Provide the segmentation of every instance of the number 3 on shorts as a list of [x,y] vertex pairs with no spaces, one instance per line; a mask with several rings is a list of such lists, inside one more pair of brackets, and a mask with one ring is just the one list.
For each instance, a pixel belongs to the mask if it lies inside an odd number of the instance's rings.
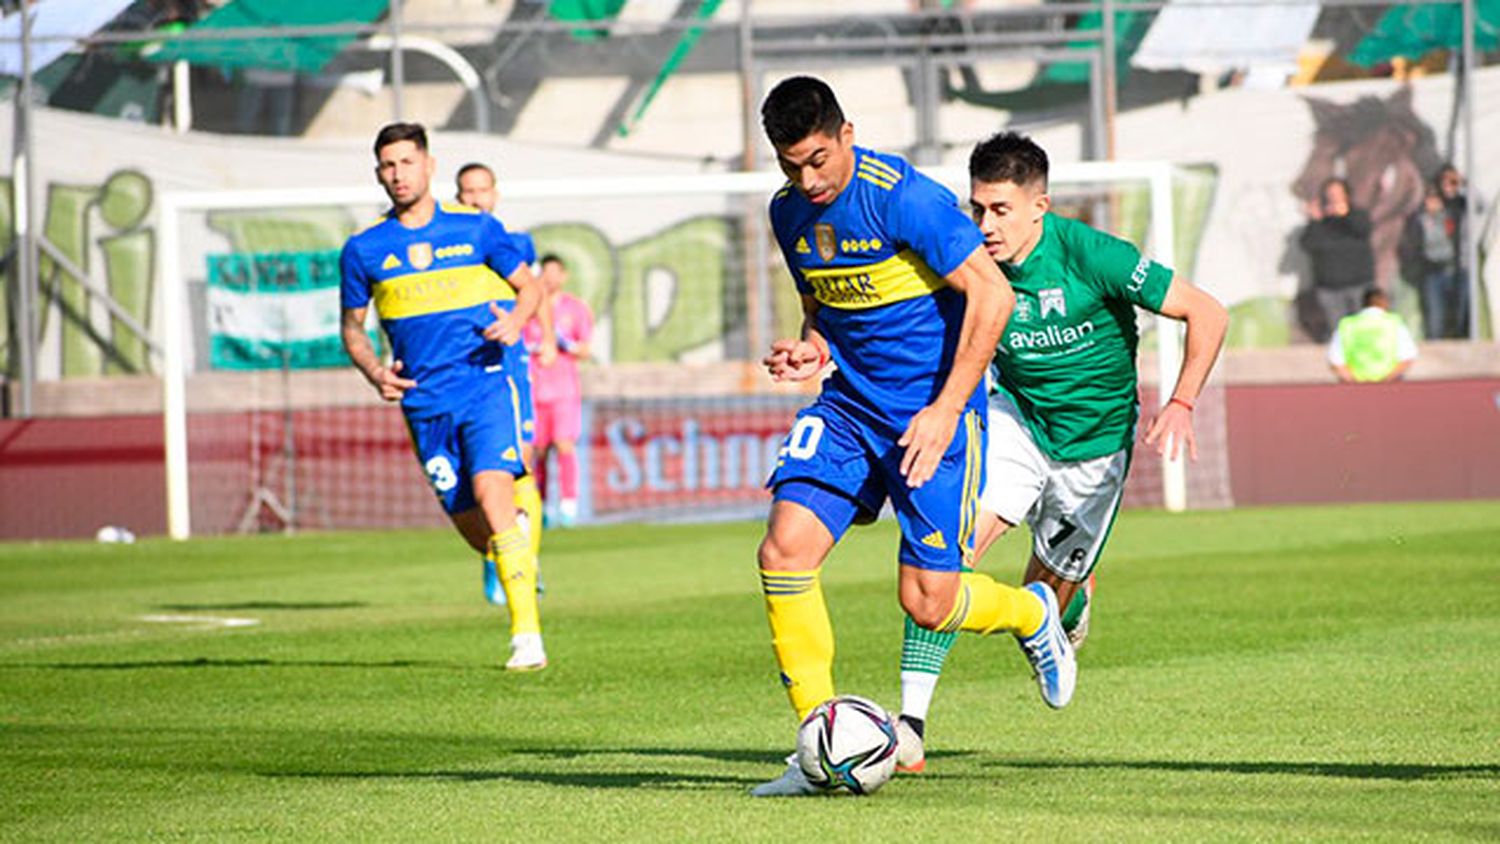
[[785,456],[800,460],[812,457],[824,430],[824,423],[821,418],[814,416],[804,416],[798,420],[789,434],[781,454]]
[[451,462],[445,456],[436,456],[426,462],[425,467],[429,475],[430,481],[435,490],[439,492],[446,492],[454,488],[458,481],[456,474]]

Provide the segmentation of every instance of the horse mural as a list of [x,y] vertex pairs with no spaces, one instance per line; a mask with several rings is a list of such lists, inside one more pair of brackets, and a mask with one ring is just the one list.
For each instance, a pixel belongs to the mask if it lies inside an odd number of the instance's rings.
[[1442,163],[1432,128],[1412,111],[1412,92],[1409,87],[1398,90],[1386,99],[1368,95],[1346,105],[1312,97],[1305,97],[1316,124],[1311,152],[1291,187],[1294,195],[1304,202],[1318,196],[1321,185],[1330,177],[1341,176],[1350,184],[1352,206],[1368,210],[1373,224],[1372,237],[1377,285],[1389,292],[1398,269],[1397,248],[1406,218],[1421,204],[1425,185]]

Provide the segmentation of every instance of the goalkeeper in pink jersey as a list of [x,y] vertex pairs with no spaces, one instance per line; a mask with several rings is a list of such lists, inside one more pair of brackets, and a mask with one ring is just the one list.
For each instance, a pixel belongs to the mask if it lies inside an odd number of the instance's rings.
[[[547,468],[549,451],[556,450],[560,497],[547,500],[548,523],[564,526],[573,526],[577,517],[578,474],[577,445],[581,430],[581,389],[577,363],[589,357],[589,345],[593,328],[593,313],[583,300],[563,290],[568,274],[565,262],[557,255],[547,254],[541,260],[541,278],[545,298],[541,306],[551,314],[559,352],[550,363],[545,363],[540,355],[533,350],[530,361],[535,417],[534,450],[537,483],[545,499],[547,494]],[[534,319],[525,327],[524,339],[528,348],[538,349],[544,332],[539,321]]]

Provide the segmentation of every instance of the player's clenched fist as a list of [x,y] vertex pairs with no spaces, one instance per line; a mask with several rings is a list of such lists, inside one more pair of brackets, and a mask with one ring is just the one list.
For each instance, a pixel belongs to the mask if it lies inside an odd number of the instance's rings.
[[815,343],[807,340],[782,339],[774,342],[771,348],[771,353],[762,360],[773,381],[801,381],[811,377],[820,371],[826,359]]

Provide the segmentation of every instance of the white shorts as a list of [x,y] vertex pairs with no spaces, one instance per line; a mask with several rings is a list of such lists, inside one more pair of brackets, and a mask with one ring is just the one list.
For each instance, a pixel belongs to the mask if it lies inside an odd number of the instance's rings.
[[1033,552],[1044,566],[1066,581],[1081,582],[1089,576],[1107,539],[1119,506],[1130,461],[1129,448],[1093,459],[1072,462],[1053,460],[1040,450],[1012,400],[1001,392],[989,396],[985,484],[978,506],[1015,526],[1024,519],[1033,533]]

